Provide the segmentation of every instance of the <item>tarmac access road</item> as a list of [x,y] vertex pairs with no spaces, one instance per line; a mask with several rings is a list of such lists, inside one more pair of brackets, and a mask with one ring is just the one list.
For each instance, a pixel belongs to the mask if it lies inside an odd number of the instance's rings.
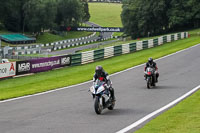
[[[162,59],[156,60],[159,70],[160,75],[158,84],[155,88],[149,89],[146,88],[146,82],[143,76],[144,64],[134,68],[111,76],[116,95],[116,105],[114,111],[104,110],[100,116],[96,114],[93,107],[94,103],[92,97],[88,91],[88,88],[92,85],[92,81],[87,82],[82,84],[55,91],[41,95],[37,95],[15,100],[0,102],[0,133],[103,133],[101,132],[109,133],[113,133],[122,129],[147,115],[171,102],[199,85],[200,73],[199,69],[200,59],[200,44],[186,50]],[[136,129],[128,131],[132,132]]]

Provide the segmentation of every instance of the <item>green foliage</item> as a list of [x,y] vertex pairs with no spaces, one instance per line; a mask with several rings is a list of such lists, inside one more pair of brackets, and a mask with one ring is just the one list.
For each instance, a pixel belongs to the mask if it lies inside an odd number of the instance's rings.
[[0,24],[5,26],[6,29],[11,31],[18,32],[25,32],[23,31],[29,32],[38,33],[37,34],[44,31],[45,30],[58,29],[56,28],[62,25],[72,26],[76,26],[83,22],[84,21],[88,20],[89,18],[88,6],[87,1],[83,0],[9,0],[3,1],[5,0],[0,0],[0,3],[4,3],[0,5]]
[[82,19],[83,13],[83,9],[81,3],[80,4],[79,0],[59,0],[58,5],[57,22],[59,25],[68,26],[77,26]]
[[83,5],[83,8],[84,12],[82,13],[84,13],[83,17],[83,21],[89,21],[90,17],[89,10],[89,8],[87,0],[81,0]]
[[123,3],[123,10],[121,15],[122,21],[125,31],[125,33],[131,35],[133,39],[134,38],[148,36],[152,36],[160,34],[162,34],[174,31],[181,30],[188,28],[195,28],[200,26],[200,4],[199,0],[161,0],[157,1],[153,0],[124,0]]
[[183,0],[179,1],[175,0],[171,0],[171,8],[167,14],[169,18],[170,26],[175,29],[181,29],[186,26],[189,27],[193,27],[195,28],[200,27],[200,1],[198,0]]

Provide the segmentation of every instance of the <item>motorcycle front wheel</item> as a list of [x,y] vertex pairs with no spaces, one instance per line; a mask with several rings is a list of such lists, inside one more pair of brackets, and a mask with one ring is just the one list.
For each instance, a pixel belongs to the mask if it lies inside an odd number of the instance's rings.
[[96,96],[95,99],[94,106],[96,114],[101,114],[101,113],[103,109],[102,104],[101,106],[99,97]]
[[151,78],[149,77],[147,77],[147,88],[150,89],[151,87]]

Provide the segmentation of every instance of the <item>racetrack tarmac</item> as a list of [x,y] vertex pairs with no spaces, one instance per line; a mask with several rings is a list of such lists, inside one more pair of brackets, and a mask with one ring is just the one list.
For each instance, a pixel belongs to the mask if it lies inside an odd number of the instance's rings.
[[[116,132],[142,118],[148,114],[160,108],[181,96],[189,91],[199,85],[200,73],[199,69],[200,59],[200,45],[198,45],[176,54],[156,61],[158,66],[160,75],[158,84],[155,88],[149,89],[146,88],[146,82],[143,77],[144,65],[139,66],[119,74],[112,75],[111,78],[116,95],[116,105],[114,111],[104,110],[101,115],[96,115],[93,106],[94,102],[88,90],[92,83],[93,82],[86,83],[79,86],[70,87],[54,92],[16,100],[0,103],[0,133],[74,133],[112,133]],[[128,132],[133,132],[133,130]]]

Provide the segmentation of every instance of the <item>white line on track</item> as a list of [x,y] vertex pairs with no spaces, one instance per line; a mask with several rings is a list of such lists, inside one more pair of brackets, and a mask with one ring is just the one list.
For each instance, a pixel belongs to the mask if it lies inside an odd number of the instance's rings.
[[[82,83],[66,87],[60,88],[57,89],[44,92],[31,95],[24,96],[16,98],[14,98],[6,100],[0,101],[0,104],[3,103],[12,101],[26,98],[30,97],[37,96],[50,93],[61,90],[64,90],[65,89],[74,87],[86,84],[90,82],[92,82],[92,80]],[[155,60],[160,60],[166,58],[170,56],[172,56],[179,53],[190,49],[196,47],[200,45],[200,44],[198,44],[196,45],[183,50],[181,50],[175,53],[162,57],[158,59]],[[109,75],[112,76],[125,72],[130,70],[141,66],[145,64],[144,62],[143,64],[141,64],[137,66],[132,67],[122,71]]]
[[155,116],[160,113],[167,109],[168,109],[175,105],[181,101],[189,96],[195,92],[200,89],[200,85],[198,86],[182,96],[168,104],[161,108],[147,115],[139,120],[132,124],[117,132],[115,133],[124,133],[132,129],[133,129],[139,125]]

